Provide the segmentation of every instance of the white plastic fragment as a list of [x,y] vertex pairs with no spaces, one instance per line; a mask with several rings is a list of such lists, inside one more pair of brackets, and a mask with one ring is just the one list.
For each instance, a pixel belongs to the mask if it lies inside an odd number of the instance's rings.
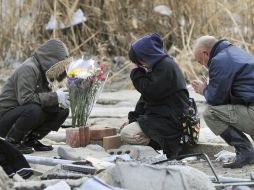
[[55,189],[64,190],[71,190],[70,186],[64,181],[61,181],[53,185],[49,186],[43,190],[57,190]]
[[75,12],[74,13],[72,17],[72,23],[70,24],[75,25],[76,25],[81,23],[87,21],[87,17],[85,16],[83,11],[80,9],[79,9]]
[[159,6],[155,6],[153,10],[158,13],[165,16],[170,16],[172,13],[171,9],[167,6],[165,5],[157,5]]
[[87,21],[87,17],[85,16],[83,11],[80,9],[78,9],[78,10],[74,12],[72,16],[71,23],[68,25],[66,25],[62,22],[58,22],[56,18],[54,17],[56,16],[51,15],[51,16],[48,23],[47,24],[45,29],[48,30],[59,29],[63,29],[68,28],[70,27],[84,22]]
[[223,150],[218,153],[213,156],[216,157],[216,161],[229,162],[233,160],[235,158],[236,154],[225,150]]

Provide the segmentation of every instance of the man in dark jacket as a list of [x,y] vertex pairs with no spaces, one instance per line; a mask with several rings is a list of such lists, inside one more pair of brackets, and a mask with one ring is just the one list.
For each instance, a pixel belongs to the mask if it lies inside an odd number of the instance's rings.
[[175,158],[181,150],[180,140],[182,133],[182,129],[180,119],[187,108],[189,96],[183,74],[176,63],[174,62],[173,58],[164,52],[162,39],[158,34],[154,33],[143,37],[132,43],[129,53],[130,60],[134,63],[135,67],[131,72],[130,76],[136,90],[141,93],[141,97],[137,103],[135,111],[129,113],[129,124],[122,129],[121,134],[123,140],[130,144],[137,144],[148,145],[152,141],[159,144],[161,148],[169,158]]
[[253,131],[254,121],[254,56],[241,49],[234,46],[227,40],[219,40],[212,36],[203,36],[198,39],[195,46],[194,51],[195,58],[197,62],[207,67],[209,71],[209,84],[206,79],[193,81],[192,85],[196,92],[204,96],[209,104],[207,109],[204,114],[204,118],[208,126],[216,135],[220,135],[228,144],[235,147],[236,155],[234,162],[229,164],[224,164],[223,167],[228,168],[240,168],[245,165],[254,163],[254,150],[251,143],[244,133],[250,134],[252,137],[254,134],[254,129]]
[[0,136],[5,138],[10,143],[23,153],[32,153],[32,148],[37,151],[48,151],[53,149],[52,146],[45,146],[37,140],[41,139],[53,130],[57,131],[61,125],[65,120],[69,113],[68,107],[69,103],[69,94],[61,89],[60,89],[53,93],[49,87],[49,81],[55,80],[61,80],[66,76],[65,67],[70,62],[69,53],[64,43],[57,39],[53,39],[48,41],[39,47],[30,58],[29,58],[12,74],[3,87],[0,96]]

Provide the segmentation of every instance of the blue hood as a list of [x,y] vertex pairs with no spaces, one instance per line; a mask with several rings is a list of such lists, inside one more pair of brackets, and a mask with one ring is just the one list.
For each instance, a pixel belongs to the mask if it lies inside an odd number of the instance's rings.
[[159,34],[155,33],[147,35],[146,35],[136,41],[132,43],[131,47],[134,51],[136,54],[137,58],[142,60],[146,63],[152,66],[161,61],[161,60],[169,55],[164,52],[163,47],[163,42]]

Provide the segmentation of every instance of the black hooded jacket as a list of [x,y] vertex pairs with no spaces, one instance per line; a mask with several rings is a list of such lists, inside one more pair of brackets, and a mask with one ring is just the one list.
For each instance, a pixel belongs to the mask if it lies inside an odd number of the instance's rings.
[[129,122],[137,121],[146,135],[160,144],[162,148],[165,146],[179,144],[182,131],[180,119],[187,108],[189,96],[184,77],[178,65],[174,62],[173,58],[163,51],[163,42],[158,34],[151,34],[144,37],[133,43],[131,47],[135,53],[137,58],[152,66],[152,70],[147,72],[146,70],[140,67],[133,69],[130,75],[130,77],[136,90],[140,92],[141,96],[136,106],[135,112],[129,112]]

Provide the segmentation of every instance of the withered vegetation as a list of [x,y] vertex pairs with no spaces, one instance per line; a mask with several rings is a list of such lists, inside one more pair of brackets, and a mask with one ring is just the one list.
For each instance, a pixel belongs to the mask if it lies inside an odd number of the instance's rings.
[[[8,65],[17,60],[22,60],[31,54],[35,47],[50,38],[55,37],[64,41],[69,48],[72,55],[98,55],[106,59],[111,56],[118,55],[126,56],[130,42],[142,35],[153,32],[158,32],[163,36],[166,50],[173,54],[179,64],[184,71],[188,80],[194,79],[205,73],[204,69],[194,64],[192,52],[192,45],[197,37],[208,34],[217,36],[219,38],[226,38],[249,51],[253,53],[253,34],[252,30],[254,26],[254,0],[153,0],[49,0],[0,0],[0,68]],[[55,16],[56,20],[67,25],[71,23],[73,13],[79,8],[83,11],[88,20],[80,24],[63,29],[46,30],[45,27],[51,16]],[[172,12],[170,16],[166,16],[158,13],[153,10],[156,5],[165,5],[169,7]]]

